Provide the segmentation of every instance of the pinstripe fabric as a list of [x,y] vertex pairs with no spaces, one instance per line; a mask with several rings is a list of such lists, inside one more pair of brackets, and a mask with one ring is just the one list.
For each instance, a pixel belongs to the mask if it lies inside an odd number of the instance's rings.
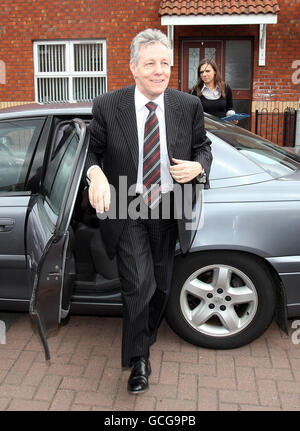
[[[138,155],[138,138],[134,99],[135,86],[130,86],[99,96],[94,100],[93,111],[93,119],[89,125],[90,137],[90,145],[84,175],[90,166],[97,164],[102,166],[110,184],[115,187],[117,203],[119,198],[119,176],[126,176],[128,188],[137,182]],[[171,161],[171,157],[187,160],[194,160],[201,163],[206,173],[208,178],[212,159],[210,147],[210,141],[206,136],[203,120],[203,110],[199,98],[173,89],[167,88],[164,94],[165,116],[168,152]],[[118,239],[124,225],[124,220],[112,220],[108,219],[102,221],[102,236],[105,243],[110,257],[114,256]],[[178,223],[180,244],[184,254],[190,248],[192,233],[185,230],[186,219],[182,218]],[[129,196],[128,203],[134,198]]]
[[[124,308],[122,354],[122,366],[129,366],[132,357],[148,354],[149,345],[155,341],[157,331],[166,303],[170,286],[176,238],[176,222],[181,248],[184,253],[190,248],[192,232],[185,229],[187,219],[171,220],[127,220],[119,218],[102,220],[100,224],[102,236],[110,258],[117,254],[118,266],[122,287],[122,293]],[[117,216],[119,198],[124,198],[127,192],[121,191],[120,176],[126,179],[127,189],[136,184],[139,154],[134,95],[135,86],[131,86],[95,98],[93,109],[93,119],[89,127],[90,135],[90,145],[85,169],[85,173],[91,165],[98,164],[103,168],[109,182],[116,190]],[[164,94],[165,117],[167,144],[170,162],[172,158],[197,161],[201,163],[208,177],[212,159],[209,140],[206,136],[203,120],[203,110],[200,100],[196,97],[168,88]],[[135,196],[128,196],[128,205]]]
[[130,359],[137,356],[148,356],[149,346],[155,342],[159,325],[166,305],[170,288],[176,239],[176,221],[172,220],[127,220],[123,231],[118,242],[117,253],[118,268],[122,286],[123,316],[122,359],[122,367],[130,367]]

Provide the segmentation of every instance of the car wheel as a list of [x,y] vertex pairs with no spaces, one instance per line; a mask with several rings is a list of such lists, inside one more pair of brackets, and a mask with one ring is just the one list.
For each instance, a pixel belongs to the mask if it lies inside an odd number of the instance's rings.
[[274,313],[276,298],[275,287],[272,277],[267,268],[258,260],[243,253],[229,252],[205,252],[176,257],[172,289],[166,312],[166,319],[171,328],[181,337],[192,344],[215,349],[227,349],[236,348],[249,343],[261,335],[271,323]]

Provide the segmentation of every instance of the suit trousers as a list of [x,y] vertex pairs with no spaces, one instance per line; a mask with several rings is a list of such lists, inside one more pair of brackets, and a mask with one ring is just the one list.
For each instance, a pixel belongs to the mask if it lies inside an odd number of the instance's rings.
[[127,219],[117,246],[117,260],[120,279],[123,304],[122,364],[123,367],[130,367],[132,358],[140,356],[149,357],[149,348],[156,340],[158,328],[161,322],[170,292],[177,235],[177,224],[172,214],[170,219]]

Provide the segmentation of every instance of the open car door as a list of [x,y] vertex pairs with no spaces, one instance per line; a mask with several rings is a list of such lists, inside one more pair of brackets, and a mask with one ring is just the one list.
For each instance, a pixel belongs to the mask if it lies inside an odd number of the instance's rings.
[[50,359],[50,355],[46,335],[50,330],[57,329],[62,317],[67,315],[70,304],[72,289],[72,274],[75,274],[71,242],[71,230],[69,226],[85,162],[89,141],[85,123],[78,118],[65,123],[61,131],[61,136],[56,143],[46,170],[40,193],[31,198],[27,219],[26,239],[27,257],[33,287],[30,305],[30,314],[33,320],[37,325],[44,348],[46,359]]

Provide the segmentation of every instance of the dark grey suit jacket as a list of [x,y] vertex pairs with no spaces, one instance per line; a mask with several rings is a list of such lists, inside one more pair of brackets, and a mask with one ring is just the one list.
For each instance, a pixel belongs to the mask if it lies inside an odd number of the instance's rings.
[[[99,96],[94,100],[93,109],[93,119],[90,124],[90,144],[85,169],[85,173],[91,165],[97,164],[101,166],[111,185],[115,188],[117,195],[117,203],[119,198],[119,176],[127,177],[127,184],[128,188],[137,182],[138,158],[139,152],[137,127],[134,98],[135,85]],[[168,152],[171,164],[172,157],[179,159],[197,161],[201,163],[208,177],[212,160],[210,141],[206,135],[203,119],[203,110],[200,100],[186,93],[167,88],[164,94],[166,132]],[[100,221],[101,233],[110,257],[114,256],[117,242],[124,225],[124,219],[107,219]],[[187,219],[180,219],[178,223],[179,238],[182,251],[186,253],[190,247],[193,233],[185,229]],[[128,203],[134,198],[128,196]],[[208,187],[208,181],[204,187]]]

